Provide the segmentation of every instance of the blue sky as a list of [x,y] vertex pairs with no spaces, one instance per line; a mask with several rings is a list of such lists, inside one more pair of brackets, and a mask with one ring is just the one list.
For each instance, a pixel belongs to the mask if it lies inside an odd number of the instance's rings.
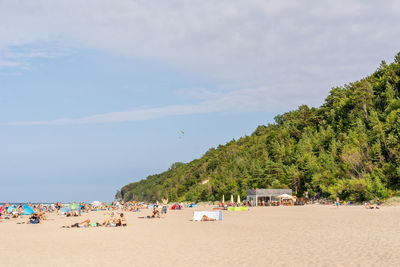
[[[1,1],[0,9],[0,201],[35,201],[112,200],[116,190],[128,183],[165,170],[174,162],[186,162],[199,157],[210,148],[251,133],[258,125],[272,122],[275,115],[293,109],[302,104],[320,106],[332,87],[354,81],[374,71],[383,59],[390,62],[399,49],[400,37],[400,3],[388,0],[383,7],[379,1],[304,1],[300,4],[292,1],[108,1],[43,1],[33,1]],[[178,134],[179,129],[185,131],[184,135]]]

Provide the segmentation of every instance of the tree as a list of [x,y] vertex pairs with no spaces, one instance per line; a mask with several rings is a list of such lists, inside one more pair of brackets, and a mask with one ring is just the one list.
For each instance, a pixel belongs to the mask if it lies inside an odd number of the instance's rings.
[[400,63],[400,52],[396,54],[394,58],[394,62],[396,63]]

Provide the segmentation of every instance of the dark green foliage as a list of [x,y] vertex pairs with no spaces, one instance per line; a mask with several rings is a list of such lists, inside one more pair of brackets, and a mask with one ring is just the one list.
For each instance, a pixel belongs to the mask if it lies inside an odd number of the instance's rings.
[[305,191],[320,196],[360,201],[378,197],[385,198],[393,191],[400,190],[400,57],[398,53],[395,58],[395,62],[389,65],[383,62],[374,74],[366,78],[342,87],[333,88],[321,108],[310,108],[304,105],[294,111],[276,116],[274,124],[257,127],[253,134],[211,149],[202,157],[186,164],[176,163],[166,172],[148,177],[143,180],[122,187],[120,196],[126,200],[154,200],[168,197],[171,201],[180,200],[194,201],[207,200],[220,200],[223,194],[228,197],[232,194],[240,194],[242,198],[246,195],[245,190],[251,188],[290,188],[299,196],[303,196]]

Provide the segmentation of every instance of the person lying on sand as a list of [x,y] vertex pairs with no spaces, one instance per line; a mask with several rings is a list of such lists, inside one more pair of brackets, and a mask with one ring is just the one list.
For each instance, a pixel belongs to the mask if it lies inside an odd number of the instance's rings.
[[66,213],[66,217],[72,217],[70,216],[78,217],[79,216],[79,212],[76,210],[72,210]]
[[139,217],[137,218],[144,219],[148,219],[161,218],[159,210],[155,207],[154,208],[152,212],[152,215],[150,216],[151,215]]
[[78,228],[89,227],[90,225],[90,219],[88,219],[80,223],[76,223],[71,225],[64,226],[61,228],[74,228],[74,227]]
[[203,215],[201,221],[216,221],[216,219],[211,218],[207,217],[209,216]]
[[366,209],[379,209],[379,206],[378,205],[374,206],[369,203],[365,203],[364,205]]

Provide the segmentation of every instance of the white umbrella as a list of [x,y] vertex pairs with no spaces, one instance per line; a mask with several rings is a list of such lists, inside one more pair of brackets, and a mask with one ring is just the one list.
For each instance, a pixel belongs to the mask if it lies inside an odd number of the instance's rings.
[[286,194],[281,194],[283,195],[279,195],[278,198],[287,199],[292,199],[294,198],[290,195]]
[[231,195],[231,203],[234,203],[233,195]]
[[240,204],[241,203],[240,196],[239,194],[237,198],[237,203]]
[[100,201],[94,201],[90,204],[94,206],[98,206],[102,204],[101,203]]
[[222,201],[222,203],[225,203],[225,199],[223,194]]

